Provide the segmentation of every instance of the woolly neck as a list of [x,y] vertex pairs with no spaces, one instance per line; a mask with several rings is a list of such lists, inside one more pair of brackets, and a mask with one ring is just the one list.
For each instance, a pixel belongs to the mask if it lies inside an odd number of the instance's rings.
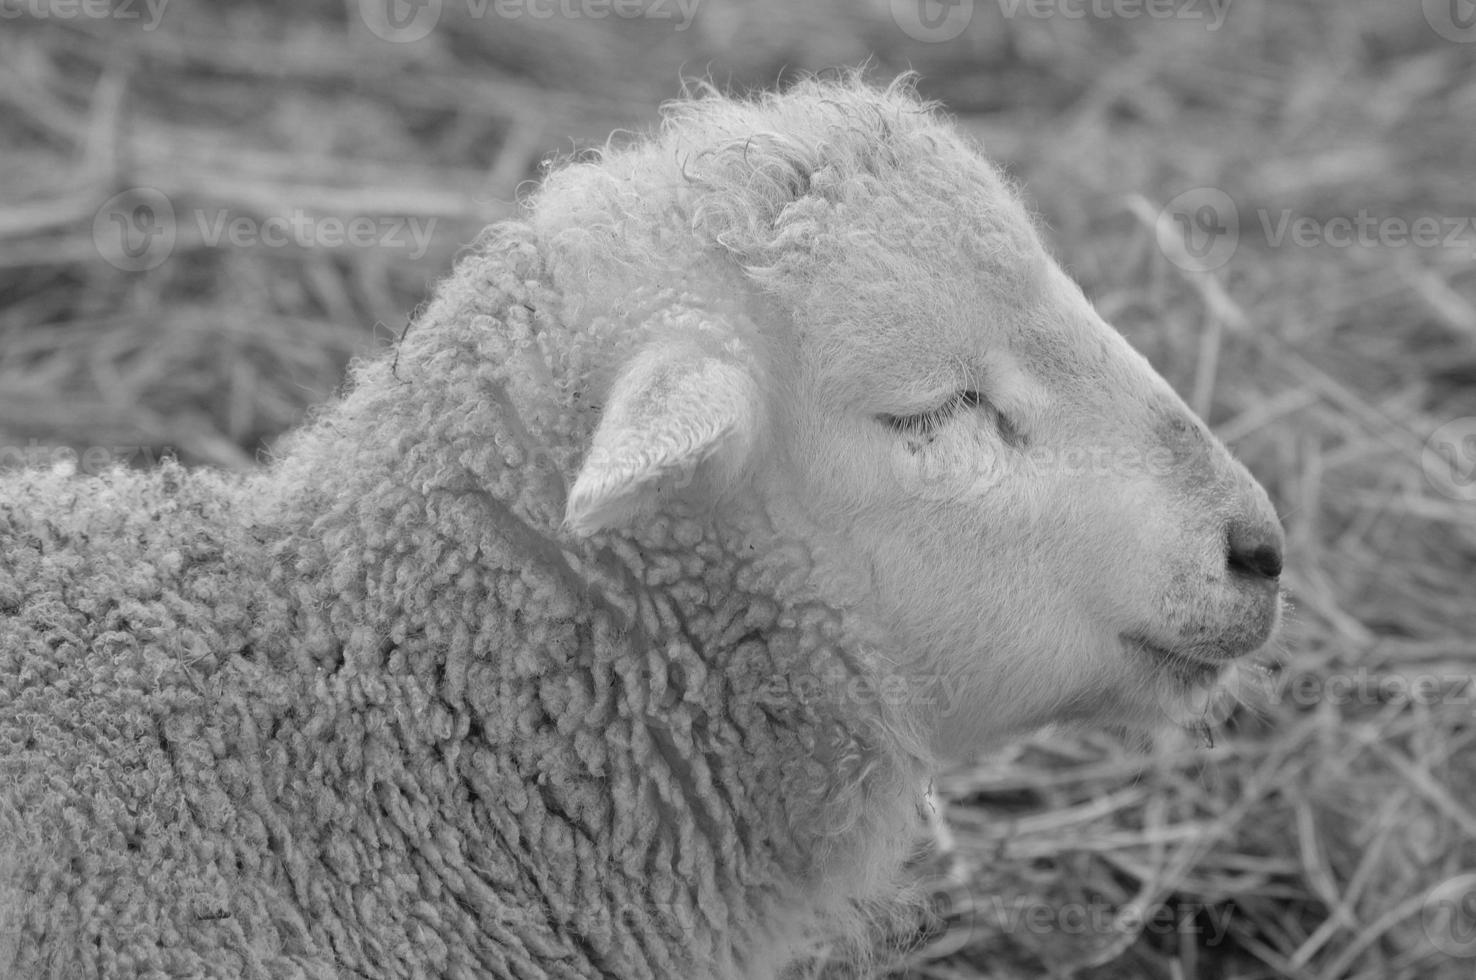
[[[300,667],[312,671],[311,737],[301,763],[313,769],[351,758],[366,768],[334,777],[330,825],[343,834],[392,812],[379,787],[387,783],[421,802],[407,847],[450,836],[497,893],[522,896],[521,907],[496,910],[486,940],[568,942],[599,971],[691,969],[684,957],[742,971],[734,949],[780,957],[836,931],[857,934],[889,893],[912,840],[924,764],[907,725],[870,686],[872,654],[851,648],[853,625],[810,593],[806,549],[780,539],[757,507],[715,521],[681,513],[659,513],[628,531],[575,541],[559,529],[565,492],[599,415],[589,393],[615,324],[571,331],[530,231],[503,225],[462,262],[394,352],[358,366],[349,393],[288,444],[282,459],[260,480],[263,519],[285,534],[274,550],[274,585],[292,596]],[[455,892],[463,870],[420,867]]]

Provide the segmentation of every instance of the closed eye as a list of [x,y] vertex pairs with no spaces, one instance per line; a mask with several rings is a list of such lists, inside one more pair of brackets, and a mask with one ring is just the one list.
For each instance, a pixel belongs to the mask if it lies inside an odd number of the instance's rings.
[[926,412],[909,415],[878,414],[877,419],[889,428],[903,434],[917,436],[931,435],[944,423],[957,414],[960,410],[987,404],[985,397],[977,391],[965,390],[955,394],[946,402],[937,408]]
[[1008,445],[1018,448],[1028,445],[1028,439],[1010,418],[998,411],[980,391],[963,389],[939,407],[925,412],[909,415],[880,414],[875,418],[894,432],[913,437],[932,437],[940,427],[965,409],[983,408],[988,411],[1002,440]]

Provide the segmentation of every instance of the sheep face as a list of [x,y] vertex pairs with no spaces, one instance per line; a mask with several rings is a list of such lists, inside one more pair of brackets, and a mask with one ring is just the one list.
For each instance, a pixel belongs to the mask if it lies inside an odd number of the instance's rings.
[[1278,622],[1282,535],[1268,497],[1150,365],[1101,317],[1048,253],[1012,189],[978,152],[906,95],[818,85],[756,106],[723,102],[679,120],[670,138],[683,165],[670,179],[693,189],[676,210],[698,233],[704,255],[721,254],[741,271],[747,290],[740,315],[715,315],[717,339],[665,345],[637,359],[617,384],[591,460],[639,457],[635,444],[651,447],[639,465],[587,464],[570,500],[573,519],[686,458],[721,474],[718,484],[748,487],[783,533],[812,545],[814,589],[888,637],[877,670],[901,675],[890,689],[916,706],[940,751],[951,755],[1052,720],[1152,722],[1222,676],[1235,659],[1264,645]]
[[[1078,288],[1038,248],[1020,250],[1039,265],[1028,285],[1007,297],[969,281],[961,254],[930,256],[938,279],[872,280],[803,304],[779,386],[789,394],[773,433],[780,452],[768,478],[774,506],[831,538],[827,555],[833,599],[867,609],[896,633],[906,679],[937,715],[932,726],[944,751],[962,751],[1000,735],[1059,719],[1150,721],[1218,677],[1232,660],[1265,644],[1277,621],[1281,534],[1265,493],[1142,357],[1096,314]],[[880,313],[871,323],[825,309],[841,294]],[[939,201],[935,220],[956,220],[956,210]]]

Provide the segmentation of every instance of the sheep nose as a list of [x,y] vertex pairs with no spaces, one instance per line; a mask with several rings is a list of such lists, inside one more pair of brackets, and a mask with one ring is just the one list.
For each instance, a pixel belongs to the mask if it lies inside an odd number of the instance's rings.
[[1227,562],[1231,571],[1250,577],[1272,580],[1278,579],[1283,567],[1282,534],[1278,527],[1241,520],[1230,522],[1228,533],[1228,549]]

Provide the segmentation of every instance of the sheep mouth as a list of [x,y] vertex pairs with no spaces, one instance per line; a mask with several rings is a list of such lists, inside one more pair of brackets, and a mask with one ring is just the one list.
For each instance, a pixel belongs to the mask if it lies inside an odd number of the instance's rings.
[[1229,662],[1228,658],[1210,655],[1190,649],[1165,647],[1140,634],[1123,634],[1120,638],[1129,649],[1149,662],[1155,670],[1191,686],[1200,686],[1213,683],[1221,674]]

